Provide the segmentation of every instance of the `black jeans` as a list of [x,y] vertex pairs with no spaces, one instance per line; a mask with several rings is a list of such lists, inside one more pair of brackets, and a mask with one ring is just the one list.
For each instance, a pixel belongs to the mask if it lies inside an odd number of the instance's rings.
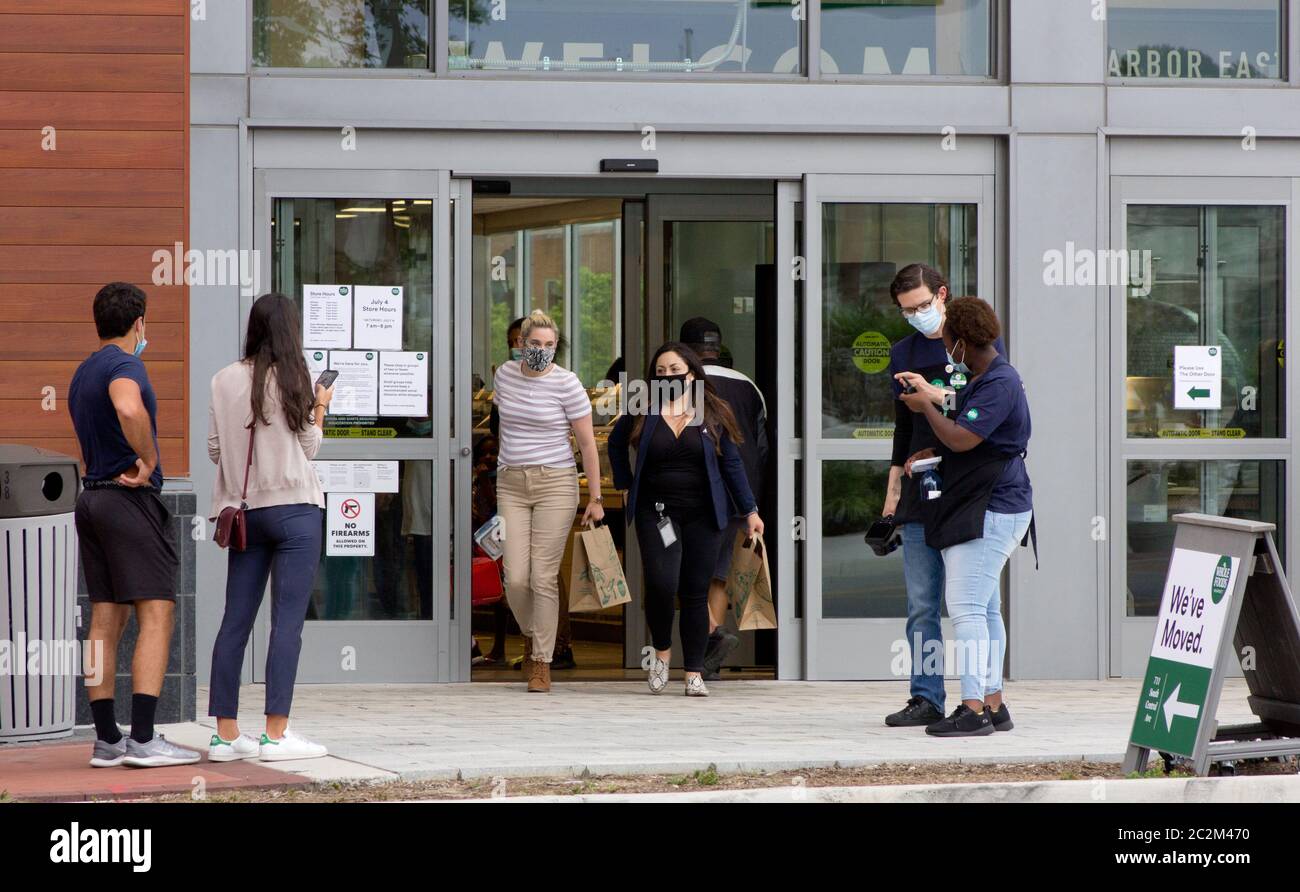
[[657,524],[659,514],[651,508],[638,508],[635,521],[644,574],[647,619],[651,632],[653,646],[658,650],[668,650],[672,643],[672,624],[675,610],[674,597],[680,595],[681,605],[680,629],[685,671],[702,672],[708,634],[708,592],[723,533],[717,528],[711,504],[701,509],[685,510],[669,506],[663,514],[671,520],[678,541],[665,549]]

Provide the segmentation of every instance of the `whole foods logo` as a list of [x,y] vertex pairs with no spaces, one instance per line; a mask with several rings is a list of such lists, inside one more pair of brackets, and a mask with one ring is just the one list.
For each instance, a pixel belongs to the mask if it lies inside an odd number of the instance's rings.
[[1211,588],[1211,598],[1213,603],[1217,605],[1221,602],[1227,591],[1232,575],[1232,562],[1230,557],[1222,555],[1215,568]]

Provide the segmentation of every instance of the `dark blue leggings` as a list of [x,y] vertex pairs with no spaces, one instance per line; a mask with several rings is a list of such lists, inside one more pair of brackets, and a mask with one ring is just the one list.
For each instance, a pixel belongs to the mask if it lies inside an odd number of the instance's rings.
[[225,612],[214,645],[211,669],[209,715],[221,718],[237,718],[240,677],[246,646],[270,575],[272,603],[270,639],[266,664],[266,715],[289,715],[301,647],[301,635],[321,555],[323,510],[312,504],[294,504],[246,510],[247,550],[229,552]]

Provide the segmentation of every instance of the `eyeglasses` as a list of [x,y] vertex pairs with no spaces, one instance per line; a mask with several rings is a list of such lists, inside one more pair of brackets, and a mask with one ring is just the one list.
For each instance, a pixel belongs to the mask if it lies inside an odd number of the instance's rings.
[[936,298],[933,297],[915,308],[900,308],[900,312],[903,317],[909,319],[920,313],[928,311],[933,305]]

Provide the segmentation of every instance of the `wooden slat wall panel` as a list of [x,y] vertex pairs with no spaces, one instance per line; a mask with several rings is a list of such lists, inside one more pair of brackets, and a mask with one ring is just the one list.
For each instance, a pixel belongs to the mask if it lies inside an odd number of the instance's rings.
[[177,55],[131,54],[13,53],[0,55],[0,83],[6,91],[128,91],[166,93],[181,93],[185,87],[185,73],[182,68],[183,57]]
[[[112,246],[104,244],[89,246],[0,246],[0,283],[103,283],[111,281],[151,281],[156,264],[152,258],[154,248],[146,246]],[[106,241],[114,237],[111,232],[104,235]],[[156,246],[171,248],[169,243]]]
[[0,92],[0,117],[8,128],[30,128],[38,132],[45,127],[93,130],[180,130],[184,123],[184,103],[174,93],[52,92],[7,92]]
[[5,196],[0,193],[0,243],[11,245],[84,245],[111,231],[117,244],[156,247],[168,244],[182,226],[184,214],[182,208],[97,208],[75,207],[4,207]]
[[[85,323],[90,319],[94,294],[98,289],[98,284],[0,284],[0,322],[72,322]],[[148,298],[147,311],[149,322],[183,322],[186,296],[183,286],[156,286],[145,279],[132,282],[144,290]]]
[[43,150],[41,132],[33,129],[15,130],[4,129],[5,122],[0,118],[0,168],[171,168],[180,170],[185,167],[186,146],[184,131],[97,131],[57,129],[57,151]]
[[[4,392],[7,397],[31,400],[43,400],[46,386],[52,386],[59,406],[66,410],[63,401],[72,377],[79,364],[79,360],[0,360],[0,380],[4,381]],[[158,400],[181,400],[185,398],[187,383],[184,379],[184,368],[182,362],[146,359],[145,366]],[[152,353],[151,349],[145,352],[146,358]]]
[[[167,438],[160,436],[158,440],[162,466],[166,477],[186,476],[178,472],[179,467],[188,466],[188,451],[187,440],[179,437]],[[18,437],[6,437],[4,442],[36,446],[74,456],[80,456],[79,445],[69,426],[69,432],[66,437],[46,438]]]
[[[190,0],[0,0],[0,382],[0,441],[31,443],[78,455],[65,400],[68,384],[78,364],[99,346],[91,311],[94,293],[107,281],[132,281],[148,293],[146,365],[159,401],[159,430],[163,467],[168,476],[188,476],[188,292],[183,283],[155,285],[155,251],[188,246],[188,49]],[[42,404],[46,387],[53,387],[57,410],[48,412]],[[46,128],[53,128],[55,143],[51,147]]]
[[[83,323],[58,323],[40,322],[0,327],[0,359],[45,359],[82,360],[99,347],[99,340],[92,321]],[[146,322],[146,332],[149,343],[147,349],[150,357],[162,360],[185,360],[187,352],[184,324]]]
[[11,13],[41,15],[159,15],[175,16],[177,12],[176,0],[0,0],[0,14]]
[[184,55],[189,2],[184,2],[184,14],[167,16],[94,15],[0,14],[0,52],[135,53],[152,53]]
[[11,207],[24,206],[38,207],[65,206],[128,208],[184,208],[186,192],[182,169],[54,169],[6,168],[0,163],[0,201]]
[[[55,410],[45,411],[40,400],[18,400],[0,399],[0,436],[6,443],[14,436],[55,436],[66,435],[71,429],[67,407],[61,403]],[[181,438],[188,424],[183,401],[157,399],[157,427],[159,437]]]

